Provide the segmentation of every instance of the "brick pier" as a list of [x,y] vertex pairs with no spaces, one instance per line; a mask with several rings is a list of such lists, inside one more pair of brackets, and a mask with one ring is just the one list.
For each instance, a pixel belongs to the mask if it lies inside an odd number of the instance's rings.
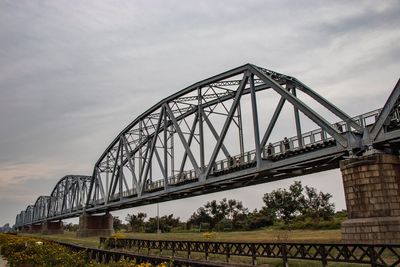
[[368,155],[353,159],[344,160],[340,163],[340,167],[342,174],[348,215],[348,219],[342,223],[342,240],[347,243],[400,244],[400,162],[399,157],[391,154],[375,153],[377,154]]
[[104,236],[106,237],[111,235],[114,233],[113,224],[113,217],[109,212],[104,215],[96,215],[84,214],[79,217],[79,229],[77,232],[78,237],[100,236]]

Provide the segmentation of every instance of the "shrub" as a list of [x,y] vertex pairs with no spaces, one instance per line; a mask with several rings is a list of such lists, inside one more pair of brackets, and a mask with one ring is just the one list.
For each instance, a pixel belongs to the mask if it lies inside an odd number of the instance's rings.
[[85,261],[85,256],[84,252],[73,252],[62,246],[48,241],[43,241],[33,238],[4,235],[1,235],[0,241],[1,249],[1,254],[5,256],[10,266],[28,265],[29,266],[74,266],[78,267],[82,266],[86,266]]

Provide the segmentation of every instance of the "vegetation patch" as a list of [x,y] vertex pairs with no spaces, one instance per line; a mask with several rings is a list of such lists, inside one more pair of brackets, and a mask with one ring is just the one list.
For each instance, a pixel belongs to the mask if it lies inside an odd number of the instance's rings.
[[[107,266],[116,267],[152,267],[151,263],[144,263],[138,264],[134,261],[126,259],[123,259],[117,262],[112,262],[104,264],[89,259],[84,251],[78,252],[74,252],[63,246],[53,242],[33,237],[26,237],[0,233],[0,241],[1,253],[7,260],[10,266],[11,267],[34,267],[39,266],[48,267],[52,266],[79,267],[89,266],[94,267],[103,267]],[[170,263],[162,263],[156,267],[165,267],[170,266]]]

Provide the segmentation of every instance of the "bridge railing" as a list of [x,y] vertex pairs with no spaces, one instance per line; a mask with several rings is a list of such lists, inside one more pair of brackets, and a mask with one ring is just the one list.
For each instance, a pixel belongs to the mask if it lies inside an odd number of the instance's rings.
[[327,266],[328,262],[339,262],[363,264],[371,264],[371,266],[398,266],[400,263],[400,245],[380,245],[358,244],[347,244],[335,243],[329,244],[307,243],[260,243],[197,241],[176,241],[154,240],[130,239],[122,239],[106,238],[100,237],[100,244],[109,248],[125,249],[145,252],[148,253],[152,250],[158,251],[160,255],[169,251],[173,258],[179,252],[184,252],[189,259],[192,253],[198,253],[203,254],[205,260],[208,260],[211,254],[224,256],[227,263],[232,256],[237,256],[248,257],[253,265],[257,265],[257,259],[264,258],[278,258],[283,260],[285,267],[289,259],[318,261],[322,263],[322,266]]

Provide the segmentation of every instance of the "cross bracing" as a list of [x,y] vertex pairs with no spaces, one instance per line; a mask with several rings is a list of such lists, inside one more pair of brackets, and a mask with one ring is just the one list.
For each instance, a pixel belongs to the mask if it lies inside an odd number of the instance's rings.
[[[122,131],[106,149],[94,166],[92,176],[88,177],[62,179],[48,198],[46,209],[35,207],[33,213],[37,210],[42,215],[30,215],[28,210],[16,217],[22,223],[22,217],[40,222],[47,213],[47,219],[59,219],[77,216],[83,212],[96,213],[187,197],[261,183],[337,168],[339,160],[349,156],[355,156],[371,148],[392,150],[395,154],[398,149],[399,104],[398,100],[400,88],[398,83],[384,107],[355,117],[351,117],[296,78],[252,65],[247,64],[196,83],[164,99],[139,116]],[[284,113],[291,110],[291,121]],[[323,108],[325,113],[315,108],[315,104]],[[283,134],[277,129],[282,125],[285,130]],[[44,197],[39,202],[46,202]]]

